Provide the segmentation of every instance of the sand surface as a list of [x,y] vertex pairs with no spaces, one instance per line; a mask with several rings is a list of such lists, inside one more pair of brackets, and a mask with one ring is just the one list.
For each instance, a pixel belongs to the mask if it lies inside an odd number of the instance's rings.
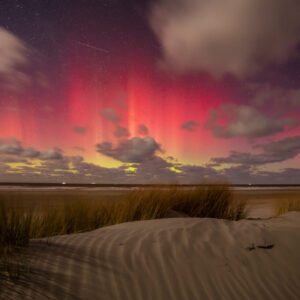
[[[85,233],[61,236],[32,241],[28,252],[32,258],[28,264],[30,271],[22,281],[15,284],[7,284],[1,287],[1,299],[84,299],[125,300],[176,299],[180,300],[205,299],[300,299],[300,213],[291,212],[283,216],[265,220],[243,220],[238,222],[213,219],[177,218],[125,223],[100,229]],[[270,249],[259,248],[258,246],[270,246]]]

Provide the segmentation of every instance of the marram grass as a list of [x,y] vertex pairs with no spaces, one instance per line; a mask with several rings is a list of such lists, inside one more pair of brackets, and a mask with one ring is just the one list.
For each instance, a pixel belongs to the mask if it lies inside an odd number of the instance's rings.
[[300,199],[298,198],[290,198],[282,200],[277,200],[276,204],[275,205],[275,216],[283,215],[284,214],[290,211],[300,211]]
[[226,185],[208,185],[191,189],[171,188],[164,188],[142,189],[127,193],[118,200],[110,201],[85,201],[81,199],[77,199],[73,201],[69,199],[62,205],[44,208],[42,206],[35,210],[34,207],[29,207],[25,205],[21,205],[20,207],[26,206],[26,210],[15,206],[8,207],[9,201],[0,201],[0,258],[5,254],[18,247],[23,247],[28,245],[29,239],[47,237],[55,235],[68,234],[92,230],[100,227],[133,221],[156,219],[167,217],[171,211],[182,213],[190,217],[199,217],[218,218],[234,220],[238,220],[245,217],[245,203],[239,202],[233,199],[231,188]]

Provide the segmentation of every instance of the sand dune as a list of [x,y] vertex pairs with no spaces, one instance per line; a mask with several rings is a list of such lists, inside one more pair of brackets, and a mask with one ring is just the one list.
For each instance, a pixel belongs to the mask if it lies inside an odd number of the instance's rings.
[[[243,220],[237,222],[213,219],[179,218],[133,222],[108,227],[85,233],[31,241],[29,252],[33,258],[29,263],[31,271],[27,275],[27,279],[14,285],[1,286],[1,299],[103,299],[108,300],[143,299],[176,299],[180,300],[209,299],[300,299],[300,213],[291,212],[283,216],[266,220]],[[257,246],[268,247],[271,249],[260,248]]]

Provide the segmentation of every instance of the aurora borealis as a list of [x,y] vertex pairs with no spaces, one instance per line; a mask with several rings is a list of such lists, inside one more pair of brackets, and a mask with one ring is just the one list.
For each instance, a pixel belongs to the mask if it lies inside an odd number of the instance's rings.
[[0,182],[11,182],[144,183],[196,183],[208,180],[229,181],[233,183],[299,183],[300,175],[300,8],[297,0],[279,1],[245,1],[244,6],[233,0],[224,8],[221,0],[136,1],[132,0],[74,1],[10,1],[1,1],[0,22]]

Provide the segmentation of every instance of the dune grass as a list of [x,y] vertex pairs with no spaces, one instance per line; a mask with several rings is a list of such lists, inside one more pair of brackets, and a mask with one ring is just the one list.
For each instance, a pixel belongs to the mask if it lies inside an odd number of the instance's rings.
[[282,200],[277,200],[276,204],[275,205],[275,216],[283,215],[284,214],[290,211],[300,211],[300,199],[298,198],[290,198]]
[[233,198],[231,188],[226,185],[208,185],[191,189],[171,188],[163,188],[141,189],[127,193],[115,201],[86,201],[77,198],[73,201],[69,200],[58,206],[41,206],[37,208],[33,205],[29,207],[23,204],[18,207],[16,205],[8,206],[9,202],[0,200],[0,260],[6,258],[18,248],[27,246],[30,238],[39,238],[57,235],[75,233],[92,230],[100,227],[133,221],[156,219],[168,217],[171,211],[182,213],[190,217],[199,217],[220,218],[234,220],[238,220],[245,217],[245,203],[236,201]]
[[84,201],[83,199],[69,200],[58,207],[54,206],[40,207],[35,211],[35,207],[19,208],[15,206],[9,207],[0,200],[0,236],[1,244],[14,246],[27,245],[29,238],[35,238],[86,231],[109,225],[133,221],[155,219],[167,217],[170,211],[177,211],[191,217],[199,217],[220,218],[234,220],[238,220],[245,217],[245,203],[233,200],[232,192],[230,187],[226,185],[208,185],[190,189],[172,188],[163,188],[141,189],[124,194],[118,201]]
[[18,278],[20,268],[23,266],[24,261],[22,255],[16,255],[16,253],[20,253],[20,249],[22,249],[28,245],[30,237],[31,224],[32,220],[32,213],[25,213],[22,209],[16,210],[18,209],[8,208],[0,199],[0,276],[7,273],[10,278]]

